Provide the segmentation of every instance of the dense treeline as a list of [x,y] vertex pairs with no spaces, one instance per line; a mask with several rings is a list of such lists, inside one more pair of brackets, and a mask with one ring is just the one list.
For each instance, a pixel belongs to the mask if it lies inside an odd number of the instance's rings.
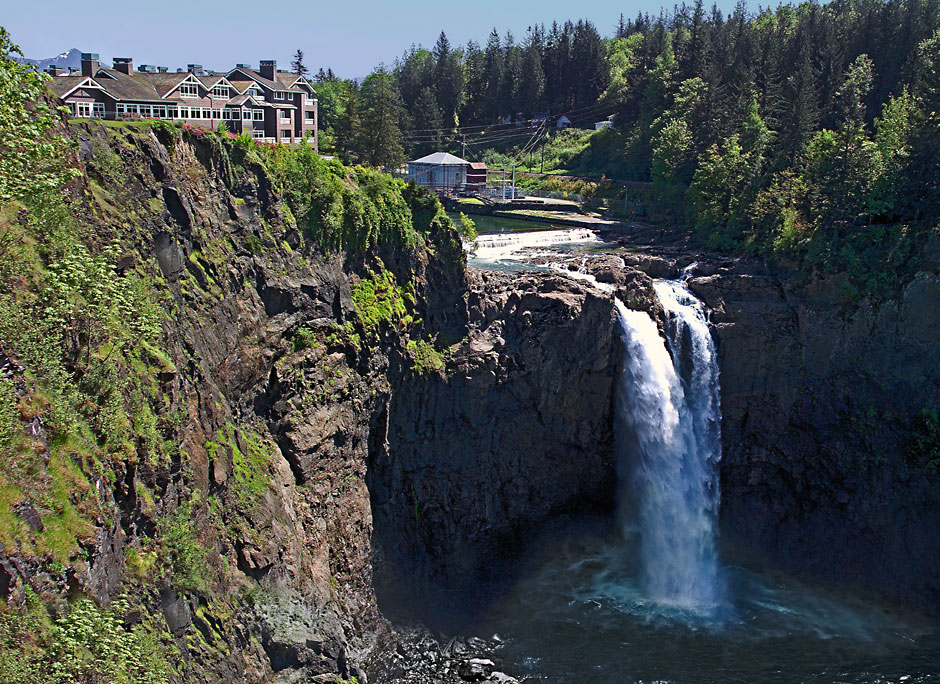
[[[532,135],[548,138],[551,128],[530,121],[539,112],[566,113],[579,126],[613,115],[617,131],[596,133],[576,160],[580,171],[654,183],[659,201],[693,221],[711,247],[791,256],[849,267],[871,258],[908,262],[917,244],[930,237],[923,225],[940,211],[940,57],[940,0],[845,0],[823,5],[809,3],[751,12],[741,2],[730,16],[699,2],[653,18],[645,14],[619,23],[610,38],[603,38],[589,21],[532,27],[521,41],[494,30],[482,47],[473,42],[457,50],[442,33],[432,50],[412,47],[390,69],[380,68],[359,86],[324,75],[320,88],[324,122],[341,152],[386,165],[439,148],[459,152],[465,139],[471,154],[482,156],[486,148],[531,147]],[[506,123],[524,121],[521,130]]]

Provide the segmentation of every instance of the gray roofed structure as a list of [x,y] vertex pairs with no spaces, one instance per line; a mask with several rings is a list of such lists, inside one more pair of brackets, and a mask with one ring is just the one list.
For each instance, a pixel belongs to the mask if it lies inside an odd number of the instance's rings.
[[408,163],[417,164],[450,165],[458,165],[467,166],[469,162],[449,153],[443,152],[435,152],[419,159],[413,161]]

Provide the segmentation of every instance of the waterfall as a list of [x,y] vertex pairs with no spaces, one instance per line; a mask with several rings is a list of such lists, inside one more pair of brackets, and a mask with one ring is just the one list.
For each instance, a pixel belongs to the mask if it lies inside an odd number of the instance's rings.
[[645,312],[631,311],[616,299],[626,358],[618,394],[617,441],[622,473],[625,531],[637,531],[641,582],[646,596],[657,603],[702,613],[713,613],[719,602],[717,553],[715,543],[718,500],[717,464],[720,458],[720,413],[717,357],[704,308],[681,281],[657,281],[654,287],[667,315],[668,349],[653,319]]

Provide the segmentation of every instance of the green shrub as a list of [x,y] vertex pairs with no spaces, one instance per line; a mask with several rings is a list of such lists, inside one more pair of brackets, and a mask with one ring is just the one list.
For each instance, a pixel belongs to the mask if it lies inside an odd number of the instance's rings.
[[172,586],[180,590],[200,593],[204,593],[208,590],[206,546],[197,534],[193,517],[197,496],[179,506],[174,513],[157,520],[157,536],[161,566]]
[[435,349],[433,345],[424,340],[419,339],[409,341],[405,347],[410,354],[412,359],[412,371],[418,375],[427,375],[438,372],[444,368],[445,364],[442,355]]
[[67,612],[52,622],[35,594],[27,589],[28,610],[0,609],[0,682],[39,684],[72,684],[99,682],[114,684],[165,684],[169,679],[170,670],[165,649],[142,624],[131,627],[124,626],[124,618],[131,611],[128,602],[123,597],[102,608],[84,597],[72,602]]
[[407,292],[396,284],[394,274],[384,268],[378,273],[370,273],[370,277],[363,279],[353,287],[352,297],[355,310],[364,331],[369,337],[377,337],[384,326],[398,325],[407,313],[406,301],[414,302],[413,292]]
[[292,351],[297,351],[308,348],[315,348],[318,344],[315,333],[310,329],[306,327],[300,327],[291,339],[291,347]]

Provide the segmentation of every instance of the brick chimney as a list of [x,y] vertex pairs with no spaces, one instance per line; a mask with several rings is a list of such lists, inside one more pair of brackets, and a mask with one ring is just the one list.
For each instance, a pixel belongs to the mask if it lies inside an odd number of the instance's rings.
[[67,72],[65,68],[55,65],[51,65],[46,69],[46,73],[47,73],[54,77],[61,76],[65,75]]
[[94,77],[99,68],[100,64],[99,55],[96,53],[81,53],[81,71],[83,76]]
[[198,74],[202,72],[203,68],[202,64],[187,64],[187,72],[194,74]]
[[133,60],[129,57],[113,57],[113,68],[118,71],[125,74],[131,74],[133,71]]
[[276,60],[261,60],[259,72],[262,77],[271,80],[276,80]]

